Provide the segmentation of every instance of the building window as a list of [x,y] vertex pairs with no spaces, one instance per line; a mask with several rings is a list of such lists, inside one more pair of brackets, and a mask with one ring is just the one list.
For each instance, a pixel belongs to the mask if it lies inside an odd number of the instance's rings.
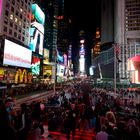
[[21,28],[19,26],[19,31],[21,34]]
[[12,4],[15,5],[15,0],[12,0]]
[[19,12],[17,11],[16,11],[16,15],[17,17]]
[[6,8],[9,9],[10,7],[10,5],[8,1],[6,1]]
[[17,37],[17,33],[15,31],[14,33],[14,37]]
[[23,10],[24,9],[20,8],[20,12],[23,12]]
[[12,29],[9,29],[9,34],[12,35]]
[[22,8],[24,5],[23,0],[21,3]]
[[7,28],[8,27],[4,26],[3,31],[6,32],[7,32]]
[[20,27],[22,23],[21,22],[20,20],[19,23]]
[[14,12],[14,7],[11,7],[11,11]]
[[23,29],[22,34],[25,35],[25,30],[24,31]]
[[20,19],[22,19],[22,14],[20,14]]
[[11,13],[10,18],[12,21],[13,19],[13,15]]
[[15,30],[17,30],[17,26],[18,27],[15,23]]
[[13,23],[11,21],[10,23],[10,27],[13,27]]
[[24,30],[26,26],[24,23],[23,26]]
[[22,41],[25,41],[25,39],[26,38],[22,37]]
[[5,16],[8,16],[9,14],[9,13],[6,9],[5,11]]
[[19,33],[18,38],[20,41],[21,39],[21,35]]
[[26,22],[26,18],[24,18],[24,22]]
[[8,24],[8,18],[6,16],[4,19],[4,23],[7,24]]
[[18,21],[18,19],[16,17],[15,20],[16,24]]

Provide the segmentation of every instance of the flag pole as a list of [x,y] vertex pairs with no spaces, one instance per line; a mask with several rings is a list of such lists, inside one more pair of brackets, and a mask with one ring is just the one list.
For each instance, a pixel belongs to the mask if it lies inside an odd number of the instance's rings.
[[116,94],[116,42],[114,45],[114,94]]

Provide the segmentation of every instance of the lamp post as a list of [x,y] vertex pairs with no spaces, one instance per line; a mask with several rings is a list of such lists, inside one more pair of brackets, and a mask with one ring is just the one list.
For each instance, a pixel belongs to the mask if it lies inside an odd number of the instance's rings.
[[53,89],[54,91],[54,95],[56,92],[56,83],[57,77],[56,79],[57,71],[57,49],[56,47],[54,58],[54,85]]
[[116,65],[117,67],[116,62],[116,44],[113,44],[114,50],[114,94],[116,94]]

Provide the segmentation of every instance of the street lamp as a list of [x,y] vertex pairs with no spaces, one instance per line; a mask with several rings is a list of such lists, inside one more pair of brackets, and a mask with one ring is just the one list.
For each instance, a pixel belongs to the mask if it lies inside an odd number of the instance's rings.
[[54,58],[54,85],[53,89],[54,91],[54,95],[56,92],[56,86],[57,76],[56,78],[57,74],[57,46],[55,51]]
[[116,65],[117,67],[116,62],[117,62],[116,59],[116,44],[113,44],[114,50],[114,94],[116,94]]

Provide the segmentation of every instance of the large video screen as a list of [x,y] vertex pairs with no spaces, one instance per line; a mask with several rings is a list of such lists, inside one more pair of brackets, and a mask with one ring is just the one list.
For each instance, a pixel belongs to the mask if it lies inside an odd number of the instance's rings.
[[44,58],[43,62],[44,64],[48,64],[49,62],[49,50],[45,48],[44,49]]
[[29,29],[30,39],[29,48],[34,52],[39,53],[37,54],[43,55],[43,48],[44,32],[44,27],[45,19],[45,15],[38,5],[36,4],[32,4],[31,11],[32,9],[32,15],[33,15],[32,17],[30,31]]
[[[39,53],[37,54],[43,55],[43,47],[44,33],[44,27],[40,24],[36,22],[35,21],[32,25],[31,23],[31,27],[29,31],[30,35],[30,40],[31,40],[29,44],[29,48],[34,52]],[[40,27],[40,30],[36,28]]]
[[140,55],[138,55],[129,59],[128,60],[128,70],[131,76],[131,81],[132,83],[136,83],[139,84],[140,82]]
[[85,70],[85,58],[83,57],[79,59],[79,62],[80,66],[79,64],[80,72],[84,72]]
[[15,43],[6,39],[5,38],[4,54],[3,60],[3,64],[7,65],[16,66],[28,68],[32,67],[31,66],[31,60],[32,54],[31,50],[27,49],[28,48],[22,47],[22,46]]
[[57,53],[57,59],[59,63],[64,64],[64,59],[63,55],[61,55],[58,51]]
[[32,9],[32,13],[37,21],[38,22],[43,25],[44,25],[45,21],[45,14],[44,13],[37,4],[32,4],[31,9]]
[[40,73],[40,58],[39,58],[35,56],[32,57],[32,61],[31,70],[33,75],[39,75]]
[[65,76],[64,75],[64,73],[65,67],[63,65],[59,65],[58,63],[57,68],[57,75],[61,77]]

